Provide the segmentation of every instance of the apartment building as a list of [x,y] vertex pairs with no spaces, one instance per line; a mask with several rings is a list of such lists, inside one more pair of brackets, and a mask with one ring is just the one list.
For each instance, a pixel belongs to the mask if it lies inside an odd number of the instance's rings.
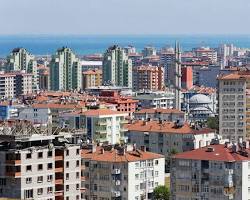
[[81,63],[80,61],[71,49],[66,47],[61,47],[63,48],[58,49],[55,55],[53,55],[50,64],[50,89],[56,91],[60,90],[62,91],[73,90],[77,90],[81,89],[82,85],[82,78]]
[[249,143],[244,143],[239,145],[221,144],[216,144],[191,151],[178,154],[173,157],[171,168],[171,200],[188,200],[192,199],[207,200],[250,200],[250,171]]
[[18,72],[8,73],[1,72],[0,75],[0,97],[3,98],[13,98],[24,94],[30,94],[33,92],[32,85],[32,79],[33,75],[32,74],[28,74],[22,71]]
[[38,83],[37,63],[37,61],[35,60],[35,56],[29,53],[26,49],[22,48],[15,48],[15,50],[14,48],[8,57],[7,55],[7,61],[6,72],[24,71],[25,73],[32,74],[32,87],[33,91],[35,91],[39,90]]
[[250,73],[247,71],[241,71],[233,73],[226,75],[218,77],[219,85],[218,93],[219,109],[219,131],[223,138],[227,139],[238,142],[240,138],[244,140],[249,137],[250,129],[250,114],[249,116],[250,108]]
[[101,143],[106,142],[109,144],[116,144],[126,140],[124,136],[124,132],[128,130],[124,126],[129,122],[125,119],[128,117],[128,113],[122,112],[101,108],[99,109],[94,109],[71,112],[66,113],[62,113],[59,118],[59,126],[64,127],[76,129],[83,129],[86,133],[88,139],[94,142]]
[[174,93],[169,91],[163,92],[158,92],[159,91],[155,92],[138,94],[134,97],[132,98],[139,101],[138,104],[138,110],[145,108],[162,108],[171,109],[174,107],[174,103],[175,97]]
[[81,160],[80,145],[71,142],[70,137],[66,134],[61,134],[51,135],[45,130],[37,129],[31,124],[26,121],[19,121],[17,122],[11,121],[1,123],[1,127],[0,140],[1,140],[0,155],[1,162],[0,169],[0,197],[9,198],[47,200],[62,200],[81,199]]
[[91,87],[97,87],[102,85],[102,70],[98,69],[94,69],[92,70],[88,70],[83,72],[82,79],[83,79],[82,81],[82,85],[83,83],[82,89],[85,89]]
[[158,120],[174,122],[179,121],[185,121],[185,113],[176,109],[161,109],[163,108],[154,109],[150,108],[152,109],[142,109],[138,111],[134,112],[133,117],[133,119],[138,120]]
[[82,150],[82,161],[84,165],[84,175],[82,184],[86,189],[83,196],[87,200],[99,199],[106,200],[110,199],[135,200],[140,200],[142,199],[149,200],[153,199],[153,191],[156,186],[165,184],[164,164],[165,162],[164,156],[146,151],[145,148],[138,150],[140,149],[125,147],[118,147],[115,149],[107,146],[88,149],[88,148]]
[[210,61],[212,63],[216,63],[218,59],[217,56],[217,52],[215,50],[208,47],[202,47],[194,49],[195,56],[198,58],[203,60],[204,61]]
[[133,67],[133,88],[135,91],[142,90],[162,90],[164,85],[164,71],[163,67],[159,66],[156,66],[147,65],[143,66]]
[[109,47],[104,54],[103,59],[103,67],[102,71],[103,77],[103,84],[106,85],[112,85],[132,88],[132,62],[128,57],[124,49],[116,45]]
[[[128,138],[128,143],[136,144],[139,148],[143,146],[149,151],[156,153],[163,154],[168,161],[172,153],[173,152],[181,152],[188,151],[209,145],[211,141],[215,138],[215,131],[210,129],[204,128],[194,128],[190,127],[187,123],[175,122],[170,122],[159,120],[161,121],[143,121],[139,120],[127,125],[127,130],[126,135]],[[168,163],[165,164],[168,165]]]
[[46,107],[44,108],[40,108],[36,106],[26,106],[22,107],[19,107],[18,110],[18,117],[15,117],[21,120],[26,120],[30,121],[35,124],[52,125],[52,116],[50,108]]
[[15,95],[15,76],[14,74],[10,74],[0,73],[0,96],[3,98],[13,98]]
[[102,101],[107,102],[105,103],[110,103],[115,105],[117,111],[120,111],[129,113],[130,118],[136,110],[138,102],[138,100],[133,100],[131,96],[123,96],[120,92],[113,90],[102,90],[99,96],[99,100]]
[[[51,116],[52,120],[52,126],[57,127],[55,126],[59,126],[60,122],[59,116],[64,112],[69,112],[73,110],[79,110],[84,106],[76,103],[65,102],[61,102],[61,103],[51,101],[51,102],[46,101],[44,102],[40,102],[32,104],[32,108],[35,110],[36,109],[37,111],[34,111],[34,116],[36,112],[37,114],[38,109],[40,112],[40,109],[48,114],[45,115],[47,116],[40,116],[44,119],[45,118],[47,118],[49,121]],[[38,118],[38,115],[37,116]]]
[[164,80],[165,80],[165,84],[171,84],[172,82],[172,80],[174,76],[174,72],[172,68],[173,64],[175,61],[175,56],[174,49],[169,49],[169,50],[162,52],[161,51],[160,58],[161,64],[163,64],[165,73]]

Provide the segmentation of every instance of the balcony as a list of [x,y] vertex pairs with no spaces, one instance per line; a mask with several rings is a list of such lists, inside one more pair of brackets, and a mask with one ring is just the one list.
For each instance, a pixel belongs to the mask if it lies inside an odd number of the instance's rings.
[[116,175],[121,173],[121,170],[117,168],[112,170],[112,174],[115,174]]
[[21,177],[21,172],[6,172],[6,174],[4,174],[8,177],[12,177],[17,178]]
[[59,167],[55,168],[55,173],[62,173],[64,171],[63,167]]
[[95,124],[98,126],[106,126],[107,125],[107,121],[99,121]]
[[102,134],[106,134],[107,132],[107,130],[106,129],[102,129],[98,128],[97,127],[96,132]]
[[112,191],[111,193],[112,197],[120,197],[121,196],[121,192],[119,191]]
[[121,120],[120,123],[123,124],[127,124],[128,122],[128,120]]
[[55,195],[56,197],[61,196],[63,196],[63,190],[59,191],[55,191]]
[[63,160],[63,156],[55,156],[55,161],[58,161]]
[[63,179],[56,179],[55,182],[56,185],[62,185],[63,183]]
[[6,164],[11,165],[21,165],[21,160],[6,160]]
[[113,180],[114,185],[119,186],[121,185],[121,181],[119,180]]
[[120,131],[123,132],[127,132],[129,130],[125,128],[121,128]]

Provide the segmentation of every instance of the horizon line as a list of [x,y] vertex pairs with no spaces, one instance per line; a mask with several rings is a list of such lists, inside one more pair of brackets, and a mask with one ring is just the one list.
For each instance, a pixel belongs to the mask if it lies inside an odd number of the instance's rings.
[[97,33],[96,34],[90,33],[82,33],[84,34],[78,33],[28,33],[14,34],[16,33],[10,34],[1,34],[0,32],[0,36],[21,36],[19,37],[26,36],[249,36],[250,38],[250,33],[229,33],[231,34],[225,33],[151,33],[147,34],[135,33],[129,33],[111,34],[105,33],[101,34]]

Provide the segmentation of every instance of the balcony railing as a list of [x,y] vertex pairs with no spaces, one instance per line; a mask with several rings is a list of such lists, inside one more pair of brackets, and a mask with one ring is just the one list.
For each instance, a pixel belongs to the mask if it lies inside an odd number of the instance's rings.
[[121,172],[121,170],[117,168],[116,168],[112,170],[112,174],[120,174]]
[[120,197],[121,196],[121,192],[119,191],[113,191],[111,193],[113,198],[114,197]]

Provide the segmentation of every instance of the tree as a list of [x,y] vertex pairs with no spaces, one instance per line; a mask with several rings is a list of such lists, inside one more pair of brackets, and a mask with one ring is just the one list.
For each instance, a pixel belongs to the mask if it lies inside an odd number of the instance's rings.
[[209,117],[207,120],[207,124],[208,128],[214,129],[217,130],[219,129],[219,122],[218,117]]
[[170,192],[168,187],[164,186],[159,186],[154,189],[153,194],[154,200],[170,200]]

